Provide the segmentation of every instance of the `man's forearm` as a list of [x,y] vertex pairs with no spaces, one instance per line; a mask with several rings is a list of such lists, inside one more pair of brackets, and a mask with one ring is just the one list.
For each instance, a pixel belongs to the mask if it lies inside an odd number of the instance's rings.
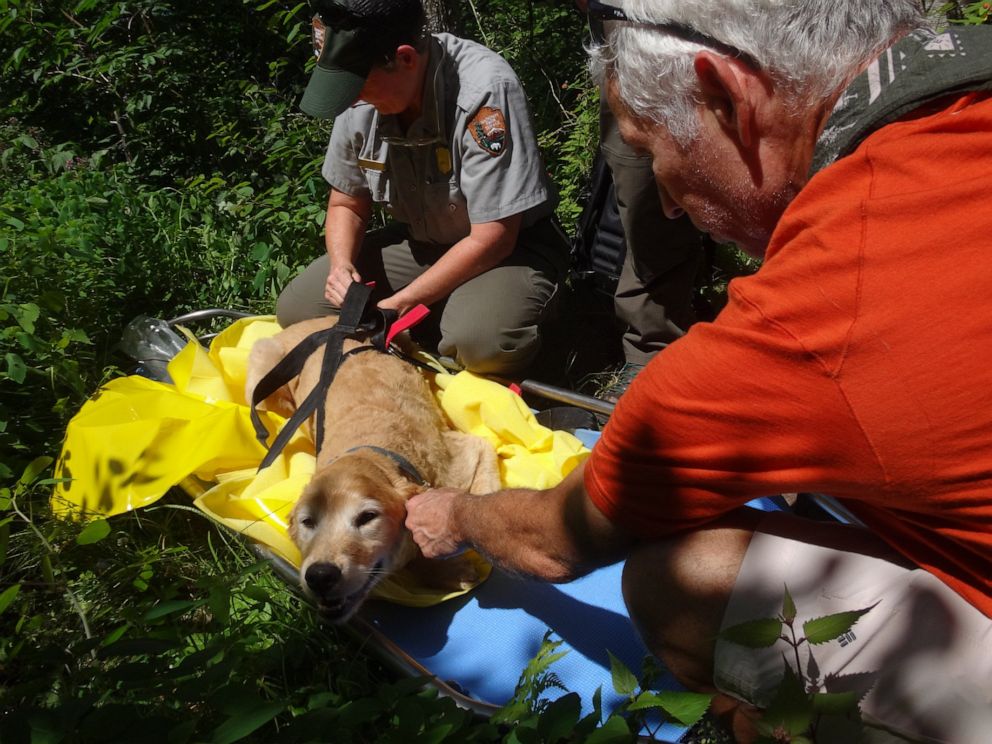
[[331,205],[328,210],[325,226],[325,244],[332,266],[343,265],[352,265],[357,257],[364,235],[367,222],[363,218],[348,207],[337,205]]
[[630,542],[628,537],[604,518],[591,503],[585,494],[580,467],[557,487],[544,491],[525,489],[511,489],[484,496],[464,495],[454,501],[451,526],[458,542],[471,545],[504,569],[551,582],[566,582],[582,576],[595,568],[621,559]]

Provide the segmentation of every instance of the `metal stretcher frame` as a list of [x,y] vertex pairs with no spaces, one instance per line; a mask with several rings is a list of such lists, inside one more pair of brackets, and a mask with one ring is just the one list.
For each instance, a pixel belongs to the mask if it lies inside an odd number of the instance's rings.
[[[368,619],[360,613],[351,619],[344,627],[377,654],[389,666],[403,676],[424,677],[425,683],[460,706],[481,716],[488,717],[500,709],[499,705],[463,691],[458,682],[442,679],[377,626],[376,618]],[[519,384],[522,392],[542,399],[575,407],[606,417],[613,413],[613,404],[587,395],[533,380],[525,380]],[[296,568],[261,544],[251,542],[252,551],[271,565],[277,575],[302,596]],[[167,321],[170,327],[206,322],[219,318],[240,319],[251,315],[245,312],[211,308],[184,314]],[[827,515],[840,521],[851,522],[856,521],[844,507],[833,499],[820,495],[809,495],[810,499]],[[678,741],[682,732],[677,726],[668,731],[669,741]],[[196,336],[202,344],[212,338],[215,334]]]

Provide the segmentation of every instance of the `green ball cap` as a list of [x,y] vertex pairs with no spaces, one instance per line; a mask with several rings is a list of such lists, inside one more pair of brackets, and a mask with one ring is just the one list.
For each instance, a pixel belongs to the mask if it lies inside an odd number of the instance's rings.
[[382,53],[366,29],[327,29],[323,48],[300,103],[300,108],[307,114],[320,119],[334,119],[357,101],[362,88],[375,60],[382,57]]

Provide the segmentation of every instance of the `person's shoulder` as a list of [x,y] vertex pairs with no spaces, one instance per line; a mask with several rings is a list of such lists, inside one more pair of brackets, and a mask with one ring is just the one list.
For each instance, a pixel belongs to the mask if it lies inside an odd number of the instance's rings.
[[435,37],[442,47],[452,71],[458,78],[458,95],[457,102],[460,107],[467,110],[477,106],[479,100],[498,88],[507,86],[517,88],[521,86],[519,79],[509,63],[500,55],[482,44],[446,33],[435,34]]
[[336,129],[342,128],[351,130],[358,129],[364,129],[372,120],[375,116],[376,112],[375,108],[370,104],[364,101],[358,101],[343,112],[334,120],[333,127]]

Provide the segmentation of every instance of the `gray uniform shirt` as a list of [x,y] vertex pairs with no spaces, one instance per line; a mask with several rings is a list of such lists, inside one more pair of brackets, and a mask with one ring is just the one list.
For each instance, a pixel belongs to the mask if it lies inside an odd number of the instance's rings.
[[395,116],[381,116],[373,106],[360,101],[336,119],[321,173],[334,189],[355,197],[367,196],[384,206],[393,219],[406,224],[413,240],[449,245],[469,235],[472,223],[489,222],[522,213],[524,228],[554,211],[555,199],[536,140],[522,86],[507,62],[486,47],[448,34],[436,34],[431,39],[422,113],[404,135]]

